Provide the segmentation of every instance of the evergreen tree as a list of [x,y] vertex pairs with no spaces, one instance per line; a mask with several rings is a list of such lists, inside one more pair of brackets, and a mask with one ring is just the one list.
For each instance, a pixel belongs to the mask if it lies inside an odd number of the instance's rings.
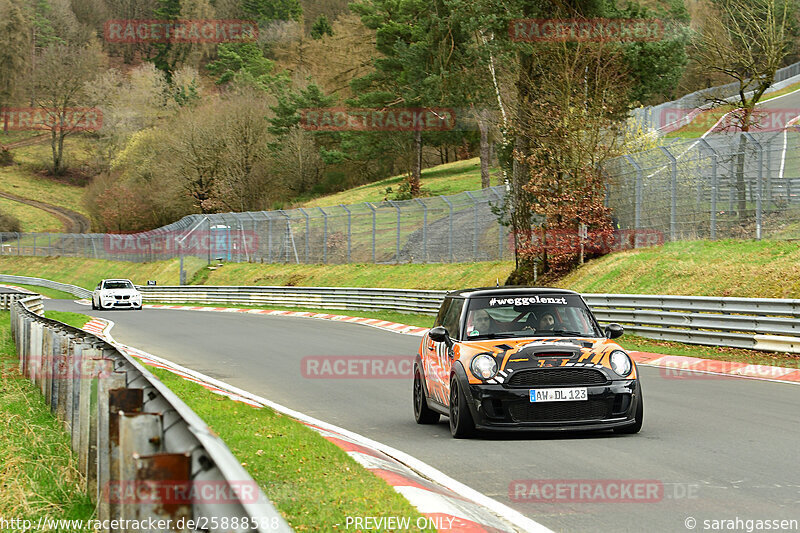
[[333,28],[325,14],[321,14],[317,19],[312,26],[310,34],[313,39],[321,39],[324,35],[333,36]]

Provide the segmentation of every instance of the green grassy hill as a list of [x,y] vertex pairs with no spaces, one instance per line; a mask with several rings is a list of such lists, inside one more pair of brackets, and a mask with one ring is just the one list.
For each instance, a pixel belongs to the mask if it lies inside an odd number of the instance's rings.
[[[428,196],[449,195],[467,191],[477,190],[481,188],[479,157],[440,165],[423,170],[421,177],[421,185],[424,193]],[[388,195],[388,199],[392,200],[399,187],[406,179],[405,175],[392,177],[337,193],[316,198],[303,203],[298,207],[323,207],[343,204],[347,205],[364,202],[379,202],[387,199],[386,188],[391,187],[393,192]],[[496,178],[497,170],[492,168],[492,185],[496,185]]]

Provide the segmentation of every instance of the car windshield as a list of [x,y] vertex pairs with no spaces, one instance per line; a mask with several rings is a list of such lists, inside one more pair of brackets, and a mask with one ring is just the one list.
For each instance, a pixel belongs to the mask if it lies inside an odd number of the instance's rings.
[[597,337],[601,336],[589,311],[582,299],[578,295],[562,294],[532,294],[469,298],[464,339],[471,340],[508,337],[539,336],[552,337],[556,336]]
[[131,282],[127,281],[107,281],[103,284],[105,289],[132,289],[134,288]]

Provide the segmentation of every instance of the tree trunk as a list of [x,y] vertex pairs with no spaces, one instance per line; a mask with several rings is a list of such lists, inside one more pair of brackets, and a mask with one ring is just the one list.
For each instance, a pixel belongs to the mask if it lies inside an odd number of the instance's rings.
[[740,223],[745,223],[747,218],[746,210],[747,210],[746,188],[744,172],[745,162],[745,153],[747,144],[747,140],[745,136],[740,134],[739,138],[737,158],[736,159],[736,186],[738,201],[738,214]]
[[416,130],[414,133],[414,160],[412,168],[412,173],[409,180],[411,197],[415,197],[419,196],[422,165],[422,135],[421,130]]

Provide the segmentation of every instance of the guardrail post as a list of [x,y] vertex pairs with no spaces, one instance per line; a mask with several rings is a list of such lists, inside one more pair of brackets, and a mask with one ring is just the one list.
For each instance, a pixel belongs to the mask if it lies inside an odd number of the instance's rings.
[[[135,484],[148,499],[138,503],[135,509],[135,518],[140,521],[144,519],[152,518],[156,520],[169,520],[174,525],[181,521],[193,518],[192,513],[191,498],[182,501],[174,495],[179,494],[188,494],[191,488],[191,469],[192,459],[190,453],[161,453],[156,455],[146,456],[138,456],[135,461]],[[185,488],[185,491],[176,490]]]
[[121,520],[134,520],[137,516],[137,508],[139,504],[136,482],[137,474],[136,462],[140,455],[153,455],[161,450],[162,435],[161,431],[162,423],[162,415],[158,413],[128,412],[121,411],[118,413],[119,421],[119,485],[111,487],[110,494],[115,488],[121,496],[118,502]]
[[[96,489],[94,493],[97,504],[97,512],[99,520],[106,520],[111,518],[108,495],[110,477],[110,456],[111,452],[110,431],[110,415],[111,405],[110,398],[112,390],[124,390],[126,378],[125,373],[112,371],[111,374],[99,376],[97,390],[97,437],[96,441],[97,458]],[[105,355],[110,356],[114,350],[106,350]]]
[[120,487],[122,480],[120,476],[122,459],[120,447],[120,421],[124,413],[130,414],[140,412],[143,404],[143,389],[126,389],[113,389],[109,391],[109,478],[104,490],[103,498],[108,504],[108,515],[110,519],[120,518],[120,505],[111,496],[111,491]]

